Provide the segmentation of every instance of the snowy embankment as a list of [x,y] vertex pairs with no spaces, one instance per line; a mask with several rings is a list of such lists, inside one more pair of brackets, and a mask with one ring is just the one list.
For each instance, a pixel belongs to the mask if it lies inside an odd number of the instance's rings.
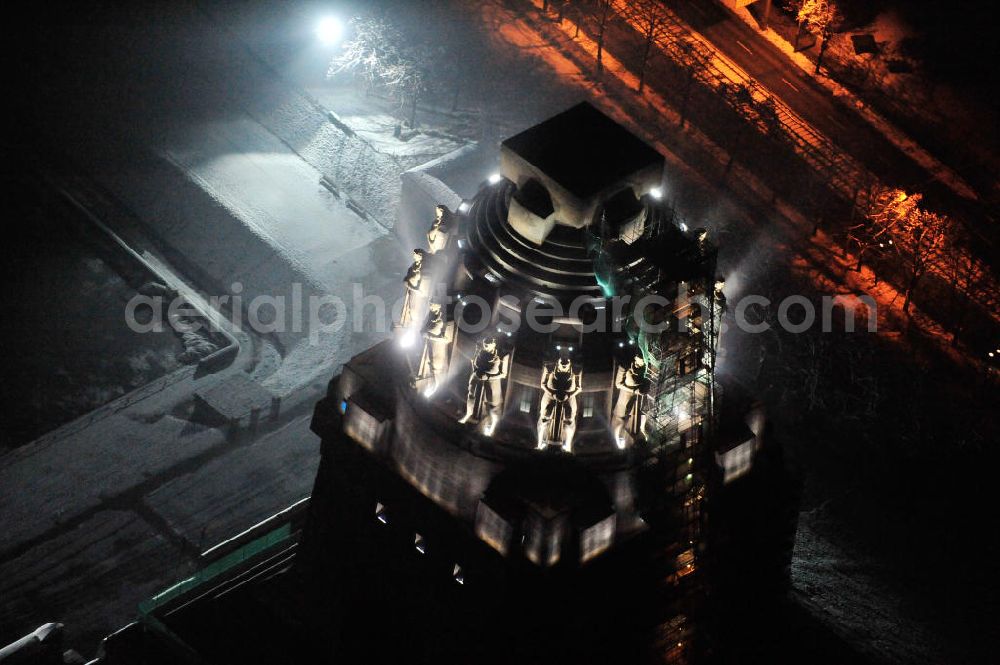
[[279,105],[254,119],[293,150],[315,170],[331,179],[343,191],[362,206],[366,212],[387,228],[393,225],[399,201],[398,177],[404,167],[391,155],[377,150],[357,135],[347,133],[329,121],[326,112],[296,93],[290,92],[292,98],[286,103]]
[[[289,392],[348,359],[342,348],[350,333],[350,307],[354,283],[362,281],[374,269],[368,244],[388,232],[376,223],[361,219],[319,184],[320,174],[254,121],[246,119],[206,123],[167,138],[160,150],[163,160],[152,160],[139,178],[126,170],[107,175],[107,184],[140,216],[170,262],[197,279],[209,296],[239,293],[243,300],[244,316],[255,297],[268,296],[284,302],[286,325],[272,331],[285,352],[282,365],[267,385],[278,394]],[[333,332],[309,326],[310,301],[327,295],[338,295],[347,304],[347,325]],[[295,298],[301,302],[302,326],[291,317]],[[275,305],[266,302],[259,309],[262,320],[270,316]],[[322,321],[330,323],[329,308],[322,309]]]

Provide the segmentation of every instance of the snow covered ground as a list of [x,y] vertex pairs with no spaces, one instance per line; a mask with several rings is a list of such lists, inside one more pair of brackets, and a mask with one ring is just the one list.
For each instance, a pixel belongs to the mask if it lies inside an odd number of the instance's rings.
[[402,125],[398,111],[395,116],[388,110],[396,105],[390,100],[359,94],[353,85],[331,82],[325,85],[310,87],[307,92],[332,112],[379,153],[396,158],[404,168],[411,168],[445,154],[465,145],[465,141],[442,133],[442,126],[434,127],[437,114],[428,114],[422,106],[418,106],[418,125],[416,129],[401,129],[400,135],[396,137],[396,127]]
[[826,537],[816,530],[810,513],[803,513],[800,518],[795,544],[792,566],[792,582],[795,593],[825,623],[849,637],[852,644],[880,660],[911,665],[931,665],[956,661],[946,656],[946,647],[935,638],[935,627],[926,616],[915,616],[907,609],[898,590],[885,581],[891,573],[884,561],[838,540]]
[[[344,322],[347,327],[334,332],[314,332],[309,323],[310,297],[339,296],[350,309],[356,283],[362,289],[372,284],[366,277],[376,268],[370,244],[389,232],[373,220],[362,218],[320,183],[322,174],[249,117],[234,120],[205,123],[187,131],[161,148],[166,157],[243,227],[242,231],[261,241],[254,245],[264,254],[237,258],[253,262],[278,260],[304,280],[296,290],[291,283],[244,283],[248,305],[254,295],[278,295],[285,298],[286,328],[278,333],[288,346],[281,367],[264,383],[279,394],[287,394],[350,357],[340,348],[351,332],[350,321]],[[298,331],[290,315],[296,293],[301,293],[300,304],[306,320]],[[222,252],[228,252],[225,239],[217,239]],[[329,316],[324,314],[323,323],[331,322]],[[231,283],[223,287],[232,292]]]
[[320,184],[322,174],[291,151],[259,124],[246,117],[231,121],[218,121],[201,124],[164,149],[166,154],[217,201],[270,244],[282,257],[327,288],[339,287],[344,276],[338,266],[345,258],[386,233],[386,229],[371,221],[360,218]]

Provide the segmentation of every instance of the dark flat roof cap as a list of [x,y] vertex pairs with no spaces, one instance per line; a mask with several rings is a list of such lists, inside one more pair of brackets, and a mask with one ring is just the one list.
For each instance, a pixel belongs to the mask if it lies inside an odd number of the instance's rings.
[[504,141],[502,145],[536,167],[575,196],[582,199],[588,199],[628,176],[652,165],[662,165],[663,157],[653,148],[587,102],[583,102]]

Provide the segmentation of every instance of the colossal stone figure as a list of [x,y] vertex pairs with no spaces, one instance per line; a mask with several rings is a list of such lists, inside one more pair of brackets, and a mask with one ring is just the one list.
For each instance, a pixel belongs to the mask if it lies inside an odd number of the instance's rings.
[[415,382],[416,388],[426,396],[430,397],[438,387],[440,380],[447,372],[448,346],[451,340],[451,335],[448,323],[445,319],[441,303],[430,303],[428,315],[422,329],[424,341],[424,348]]
[[537,428],[539,449],[545,448],[549,443],[557,443],[567,452],[572,452],[572,445],[576,426],[577,404],[576,396],[580,391],[580,376],[573,368],[571,358],[561,356],[554,365],[543,366],[541,383],[542,393],[539,418]]
[[472,360],[472,370],[469,378],[466,413],[458,422],[465,423],[474,417],[482,419],[484,435],[490,436],[500,419],[502,404],[502,381],[506,374],[506,360],[498,353],[496,337],[486,337],[477,344],[477,351]]
[[645,396],[648,391],[645,362],[641,353],[636,353],[629,367],[621,367],[617,370],[615,384],[618,394],[612,414],[611,424],[615,442],[620,449],[624,449],[629,441],[634,441],[643,435],[645,423],[643,404]]
[[399,322],[399,326],[403,328],[410,327],[415,316],[419,316],[424,300],[423,285],[424,281],[422,271],[424,258],[427,252],[420,249],[413,249],[413,262],[408,269],[404,279],[405,294]]
[[452,228],[452,214],[443,204],[436,206],[436,214],[435,219],[427,233],[427,239],[429,251],[432,255],[444,249],[447,244]]

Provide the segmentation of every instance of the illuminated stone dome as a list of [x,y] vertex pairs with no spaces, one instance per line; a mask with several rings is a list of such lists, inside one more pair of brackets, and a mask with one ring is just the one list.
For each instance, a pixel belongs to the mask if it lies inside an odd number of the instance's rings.
[[[351,361],[339,383],[345,432],[375,454],[383,456],[404,478],[448,511],[471,521],[480,538],[506,556],[524,556],[538,566],[556,565],[564,555],[578,562],[590,559],[660,517],[697,530],[705,467],[713,462],[702,443],[713,420],[713,363],[723,299],[715,278],[715,252],[701,231],[682,230],[661,198],[662,156],[588,104],[581,104],[502,143],[500,172],[484,182],[476,196],[453,211],[439,206],[425,248],[418,248],[404,282],[406,296],[392,351],[380,347]],[[640,501],[643,474],[652,469],[660,488],[653,503]],[[517,467],[532,482],[505,483]]]

